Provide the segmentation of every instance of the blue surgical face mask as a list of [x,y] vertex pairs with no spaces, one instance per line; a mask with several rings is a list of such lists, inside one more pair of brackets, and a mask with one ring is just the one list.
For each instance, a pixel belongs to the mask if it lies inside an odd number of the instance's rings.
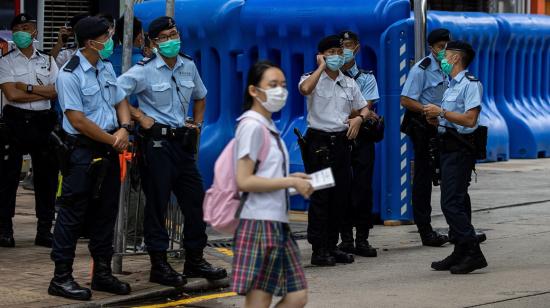
[[348,63],[354,59],[354,54],[353,50],[345,48],[343,50],[344,62],[347,63]]
[[333,71],[338,71],[344,64],[344,57],[339,55],[329,55],[331,56],[326,56],[326,61],[325,59],[328,68]]

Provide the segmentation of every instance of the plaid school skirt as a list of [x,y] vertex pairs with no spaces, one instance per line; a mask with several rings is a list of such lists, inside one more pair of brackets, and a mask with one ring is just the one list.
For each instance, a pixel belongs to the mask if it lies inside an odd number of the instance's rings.
[[233,246],[234,258],[233,256],[232,290],[240,295],[244,295],[251,290],[258,289],[277,296],[283,296],[288,293],[306,289],[307,284],[301,263],[299,249],[296,242],[293,238],[288,224],[275,221],[241,219],[235,234]]

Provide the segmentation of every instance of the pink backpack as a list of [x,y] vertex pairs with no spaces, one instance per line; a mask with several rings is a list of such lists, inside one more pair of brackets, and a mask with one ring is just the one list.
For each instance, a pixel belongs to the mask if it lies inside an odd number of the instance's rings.
[[[249,193],[243,193],[242,198],[239,196],[239,192],[236,181],[236,161],[235,157],[236,149],[236,140],[234,137],[226,146],[216,161],[214,168],[214,178],[212,186],[206,192],[203,204],[204,221],[212,226],[213,229],[222,233],[233,234],[238,226],[240,213]],[[263,141],[254,173],[255,173],[266,158],[269,151],[271,142],[269,130],[262,123],[263,137]],[[243,118],[240,123],[244,121],[256,120],[252,118]]]

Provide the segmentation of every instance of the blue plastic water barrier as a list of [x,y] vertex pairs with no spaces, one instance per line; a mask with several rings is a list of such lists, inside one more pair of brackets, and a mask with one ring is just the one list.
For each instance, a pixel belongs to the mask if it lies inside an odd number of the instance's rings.
[[497,107],[498,100],[495,97],[495,75],[498,74],[500,68],[495,62],[495,48],[499,34],[499,26],[497,21],[493,15],[482,13],[440,12],[429,12],[428,19],[428,32],[437,28],[446,28],[450,30],[453,39],[458,39],[466,41],[470,43],[476,51],[476,55],[474,61],[470,64],[469,69],[483,84],[483,98],[480,119],[480,123],[489,127],[489,135],[487,145],[487,161],[508,160],[509,156],[509,136],[508,129],[503,116],[500,113]]
[[550,17],[546,16],[506,14],[497,14],[496,18],[500,29],[500,33],[496,48],[496,67],[497,71],[494,75],[496,82],[496,96],[498,100],[497,107],[506,120],[510,133],[510,157],[516,158],[550,157],[550,97],[548,96],[550,68],[549,54],[550,44]]

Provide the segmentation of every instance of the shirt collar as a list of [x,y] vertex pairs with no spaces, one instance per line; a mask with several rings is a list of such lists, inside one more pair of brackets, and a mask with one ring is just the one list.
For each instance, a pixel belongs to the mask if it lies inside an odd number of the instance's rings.
[[336,79],[337,80],[332,80],[332,79],[324,70],[321,75],[320,79],[328,79],[332,82],[338,82],[342,80],[343,80],[345,75],[340,71],[337,72],[339,73],[338,75]]
[[[14,52],[16,57],[20,56],[25,58],[26,60],[27,58],[18,47],[16,47]],[[36,57],[39,57],[38,51],[33,46],[33,51],[30,59],[29,60]]]
[[258,121],[265,126],[271,131],[275,133],[279,134],[279,132],[272,120],[269,120],[259,113],[253,110],[248,110],[240,116],[236,121],[240,121],[245,118],[250,118],[254,119]]
[[[160,68],[164,66],[169,69],[171,68],[166,64],[166,63],[162,57],[163,56],[157,55],[156,54],[155,60],[156,68]],[[179,66],[183,65],[183,61],[181,57],[178,54],[176,63],[173,69],[174,70],[175,70],[180,67]]]
[[429,70],[432,71],[441,71],[441,68],[439,63],[434,57],[431,51],[428,57],[431,58],[431,63],[429,67]]
[[453,83],[460,83],[465,76],[465,75],[468,71],[469,70],[464,70],[460,72],[452,79]]
[[351,68],[347,70],[347,72],[352,78],[356,76],[359,72],[359,70],[357,66],[357,63],[354,63],[354,64]]
[[77,57],[78,55],[80,59],[80,65],[82,68],[84,72],[86,72],[91,69],[98,69],[96,70],[101,71],[104,66],[103,61],[99,59],[95,68],[93,66],[88,60],[81,52],[79,49],[76,53]]

